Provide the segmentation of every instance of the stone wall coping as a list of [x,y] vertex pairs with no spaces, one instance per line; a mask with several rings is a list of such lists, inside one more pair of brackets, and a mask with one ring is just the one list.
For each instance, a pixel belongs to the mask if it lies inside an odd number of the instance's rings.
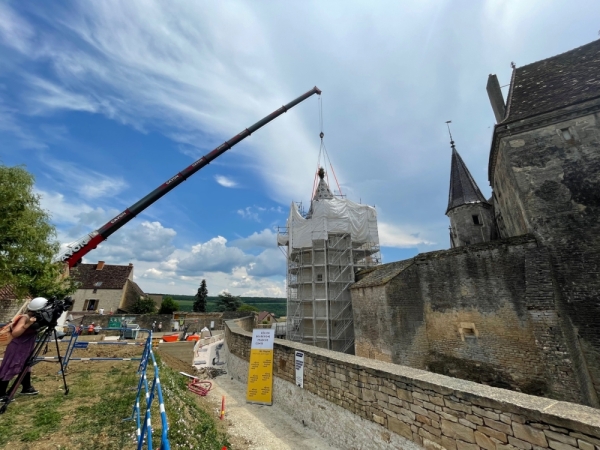
[[420,264],[432,259],[438,259],[460,254],[473,253],[517,246],[527,245],[525,246],[536,247],[537,245],[537,239],[532,234],[527,234],[518,236],[486,242],[479,243],[470,245],[443,250],[421,253],[414,257],[415,263]]
[[[534,396],[479,384],[474,382],[454,378],[404,366],[353,355],[346,354],[282,339],[274,339],[275,347],[282,347],[289,351],[300,350],[308,356],[315,356],[331,363],[344,365],[372,376],[412,385],[435,392],[441,395],[451,395],[478,406],[496,409],[524,416],[529,420],[543,422],[600,437],[600,410],[586,406]],[[243,330],[237,323],[236,319],[224,322],[230,332],[251,339],[253,333]]]

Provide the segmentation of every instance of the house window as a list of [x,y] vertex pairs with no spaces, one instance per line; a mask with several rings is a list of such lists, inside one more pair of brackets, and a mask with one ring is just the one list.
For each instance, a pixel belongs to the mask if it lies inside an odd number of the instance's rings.
[[97,299],[88,299],[90,300],[85,300],[84,307],[84,311],[95,311],[98,307],[99,300]]
[[322,282],[323,280],[323,274],[317,274],[317,282]]
[[100,287],[102,286],[102,282],[100,280],[99,282],[95,282],[94,285],[94,287]]
[[98,289],[96,288],[94,288],[93,291],[94,294],[96,294]]
[[472,215],[473,224],[478,225],[482,225],[482,222],[481,224],[479,215]]

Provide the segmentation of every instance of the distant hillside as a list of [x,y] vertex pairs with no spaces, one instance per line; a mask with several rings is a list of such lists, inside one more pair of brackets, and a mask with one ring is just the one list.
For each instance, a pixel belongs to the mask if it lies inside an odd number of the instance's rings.
[[[287,300],[283,298],[257,297],[241,297],[241,300],[246,304],[251,305],[259,309],[259,311],[268,311],[279,317],[287,315]],[[182,311],[192,311],[192,308],[195,297],[191,295],[160,294],[164,296],[169,295],[179,304],[179,309]],[[214,296],[209,296],[207,299],[207,312],[213,312],[217,310],[217,301],[218,297]]]

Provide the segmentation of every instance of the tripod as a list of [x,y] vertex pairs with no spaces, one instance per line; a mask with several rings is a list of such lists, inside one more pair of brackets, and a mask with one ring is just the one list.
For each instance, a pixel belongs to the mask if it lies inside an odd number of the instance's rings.
[[56,346],[58,361],[61,367],[61,372],[65,390],[65,395],[69,394],[69,389],[67,385],[61,357],[58,342],[55,326],[57,324],[51,324],[45,329],[30,355],[26,361],[25,365],[10,388],[6,401],[0,408],[0,414],[3,414],[14,397],[18,388],[22,381],[28,369],[38,363],[37,359],[46,343],[46,351],[51,335],[53,335]]

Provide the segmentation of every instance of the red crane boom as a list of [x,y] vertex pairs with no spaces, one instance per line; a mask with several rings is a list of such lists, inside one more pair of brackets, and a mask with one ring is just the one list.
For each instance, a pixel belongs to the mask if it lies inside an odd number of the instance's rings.
[[77,265],[87,253],[94,249],[103,241],[155,202],[195,173],[238,143],[285,112],[314,94],[320,95],[321,91],[315,86],[309,91],[287,104],[283,106],[222,144],[172,177],[146,196],[116,216],[99,229],[68,245],[65,251],[59,256],[59,260],[68,263],[69,267]]

